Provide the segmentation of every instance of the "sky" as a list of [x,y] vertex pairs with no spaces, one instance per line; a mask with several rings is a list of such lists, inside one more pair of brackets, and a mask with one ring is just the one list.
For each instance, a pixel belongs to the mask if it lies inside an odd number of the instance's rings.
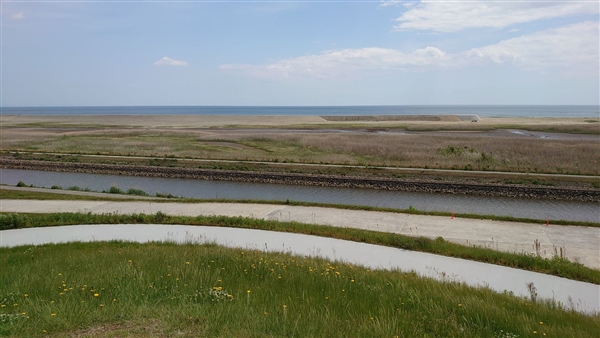
[[598,105],[600,100],[599,23],[600,2],[594,1],[317,1],[49,1],[1,0],[1,106],[59,106],[252,105],[283,106],[496,104],[515,105]]

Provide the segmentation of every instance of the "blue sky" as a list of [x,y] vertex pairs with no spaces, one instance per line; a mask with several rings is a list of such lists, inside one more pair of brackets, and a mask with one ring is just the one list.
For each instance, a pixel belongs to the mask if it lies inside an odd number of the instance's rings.
[[599,1],[430,1],[206,1],[168,2],[118,1],[70,2],[2,0],[2,98],[2,106],[193,105],[377,105],[446,104],[599,104]]

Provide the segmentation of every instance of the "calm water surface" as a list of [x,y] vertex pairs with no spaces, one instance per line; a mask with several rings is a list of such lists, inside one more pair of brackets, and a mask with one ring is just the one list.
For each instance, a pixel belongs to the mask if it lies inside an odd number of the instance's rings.
[[328,115],[442,115],[449,114],[470,115],[474,114],[484,117],[583,117],[600,118],[600,106],[596,105],[396,105],[392,106],[106,106],[84,107],[1,107],[2,114],[7,115],[169,115],[173,114],[194,115],[313,115],[319,116]]
[[285,185],[185,179],[155,178],[110,175],[52,172],[47,171],[0,169],[0,184],[15,185],[20,181],[30,185],[49,188],[56,185],[66,188],[76,186],[97,191],[108,190],[112,185],[125,190],[132,188],[141,189],[150,194],[163,193],[182,197],[203,198],[253,199],[283,201],[287,200],[312,202],[397,208],[405,209],[411,206],[420,210],[435,211],[445,211],[461,213],[488,214],[539,219],[582,221],[600,221],[600,203],[507,198],[495,197],[418,193],[361,189]]

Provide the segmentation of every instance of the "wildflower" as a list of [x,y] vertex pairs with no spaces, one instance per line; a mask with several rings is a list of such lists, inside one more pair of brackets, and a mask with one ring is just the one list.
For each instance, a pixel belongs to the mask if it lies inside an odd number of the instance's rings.
[[24,294],[24,297],[28,297],[28,294]]
[[462,304],[459,303],[458,306],[461,307],[462,307]]
[[533,334],[537,334],[537,331],[533,331]]
[[284,309],[287,308],[287,305],[284,304],[283,307]]
[[1,304],[0,307],[0,308],[4,308],[6,305],[5,304]]
[[188,261],[185,262],[186,265],[190,265],[190,262]]
[[99,297],[99,294],[98,293],[94,293],[94,297]]
[[47,333],[47,330],[43,329],[45,330],[42,330],[43,333]]
[[103,304],[99,304],[100,308],[101,307],[105,306]]
[[543,325],[544,324],[541,320],[540,323],[540,325]]
[[265,311],[264,314],[266,316],[269,314]]
[[52,318],[53,317],[57,315],[55,313],[51,313]]
[[247,293],[250,294],[251,290],[247,290]]

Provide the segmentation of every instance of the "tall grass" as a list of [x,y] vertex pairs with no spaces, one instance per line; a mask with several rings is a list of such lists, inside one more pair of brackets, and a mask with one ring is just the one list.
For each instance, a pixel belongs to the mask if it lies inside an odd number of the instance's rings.
[[388,246],[402,249],[425,252],[466,259],[545,273],[571,279],[600,284],[600,271],[589,268],[581,264],[556,256],[552,259],[546,259],[539,256],[501,252],[486,248],[465,246],[449,242],[440,237],[433,239],[349,228],[343,228],[294,222],[282,222],[240,217],[210,216],[189,217],[185,216],[171,216],[159,212],[153,215],[138,214],[126,215],[117,214],[65,213],[43,214],[0,214],[0,230],[33,227],[84,224],[101,224],[152,223],[217,226],[255,229],[306,234]]
[[[349,134],[335,133],[270,133],[257,137],[255,133],[234,132],[212,135],[204,131],[197,132],[173,131],[167,134],[161,131],[122,131],[110,133],[100,130],[66,136],[57,134],[50,141],[46,134],[38,139],[21,139],[15,134],[15,140],[3,144],[3,149],[73,153],[151,156],[168,156],[211,159],[226,159],[289,162],[350,164],[359,165],[478,170],[542,173],[561,173],[599,175],[600,152],[596,142],[588,140],[528,139],[489,135],[477,136],[467,136],[424,134],[387,134],[365,133]],[[469,152],[453,153],[443,152],[448,148],[469,149]]]
[[527,300],[481,288],[477,289],[451,282],[440,282],[422,278],[410,273],[375,271],[340,263],[280,254],[223,248],[212,245],[177,245],[166,243],[136,244],[112,242],[108,243],[80,243],[0,249],[0,313],[11,320],[0,322],[0,336],[29,337],[75,333],[95,333],[99,336],[168,336],[321,337],[392,337],[396,336],[463,337],[509,337],[520,336],[591,337],[600,331],[600,318],[563,310],[556,304]]

